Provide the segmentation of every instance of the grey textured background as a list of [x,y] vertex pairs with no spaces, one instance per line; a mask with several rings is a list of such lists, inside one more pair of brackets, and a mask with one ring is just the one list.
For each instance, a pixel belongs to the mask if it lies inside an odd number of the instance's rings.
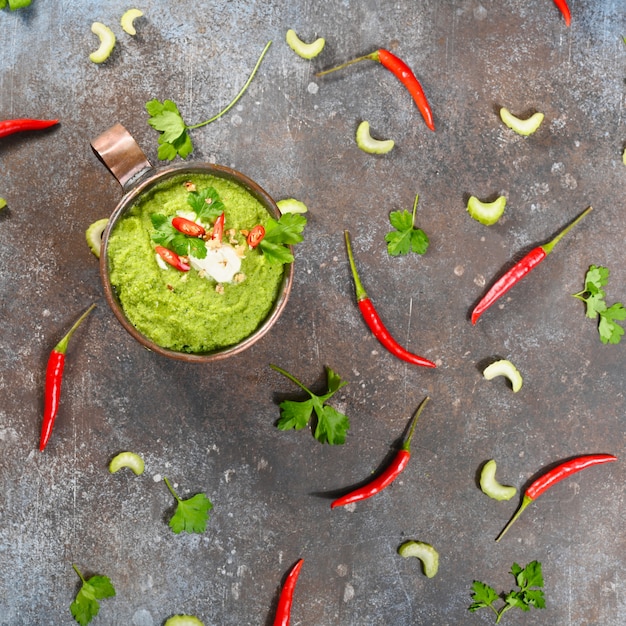
[[[30,9],[0,12],[0,117],[59,117],[59,128],[0,139],[0,194],[10,205],[0,215],[0,625],[71,625],[70,604],[79,584],[72,567],[111,577],[118,596],[103,601],[94,624],[152,626],[179,612],[195,613],[208,625],[271,625],[282,577],[299,556],[306,559],[294,597],[292,624],[358,626],[491,624],[493,613],[467,613],[474,578],[507,592],[513,585],[511,563],[543,562],[547,608],[527,614],[508,612],[503,623],[581,626],[620,626],[626,622],[623,580],[624,462],[593,468],[562,483],[529,508],[500,543],[493,542],[519,501],[493,502],[477,488],[477,473],[485,459],[497,459],[499,479],[520,489],[541,469],[577,453],[608,452],[624,457],[624,346],[603,346],[581,303],[574,299],[590,263],[609,266],[608,302],[626,301],[624,121],[626,26],[623,0],[570,0],[574,20],[569,30],[551,0],[295,1],[174,2],[142,0],[136,38],[122,33],[118,19],[130,5],[120,2],[34,0]],[[277,198],[297,197],[310,207],[305,241],[297,247],[295,285],[285,312],[271,333],[246,353],[209,367],[174,362],[145,351],[124,332],[102,299],[97,263],[85,244],[84,231],[91,222],[111,214],[122,189],[89,148],[91,139],[121,121],[156,165],[157,135],[147,124],[146,100],[173,98],[189,124],[211,117],[239,91],[267,40],[274,40],[258,74],[240,103],[218,122],[192,132],[195,150],[191,158],[235,166]],[[332,401],[352,419],[347,443],[339,447],[322,446],[307,432],[277,431],[280,399],[301,398],[296,387],[268,367],[277,363],[320,392],[327,365],[350,382]],[[549,237],[591,203],[595,209],[540,267],[472,328],[467,313],[491,281],[519,254]],[[387,461],[413,411],[427,393],[432,399],[416,430],[412,460],[400,480],[381,495],[351,509],[330,511],[328,496],[363,480]],[[438,362],[431,372],[395,360],[371,337],[356,308],[342,230],[350,229],[362,281],[391,331],[408,347]],[[48,449],[38,452],[46,356],[80,311],[95,301],[98,307],[70,344],[60,412]],[[437,130],[430,133],[402,85],[380,66],[369,62],[319,80],[314,72],[379,47],[389,48],[412,65],[432,104]],[[384,241],[390,210],[411,209],[415,193],[421,195],[416,222],[432,239],[427,255],[389,258]],[[206,534],[176,537],[166,525],[174,504],[161,478],[171,479],[184,496],[203,491],[215,503]],[[485,198],[501,193],[509,199],[504,219],[489,229],[468,218],[464,204],[470,193]],[[425,579],[416,561],[400,559],[395,550],[406,538],[428,541],[440,552],[440,573]],[[541,109],[547,118],[535,137],[520,138],[501,125],[496,110],[503,104],[519,115]],[[502,380],[483,381],[480,367],[496,356],[510,358],[524,374],[524,388],[515,396]],[[353,132],[364,118],[378,137],[396,139],[396,149],[382,158],[356,148]],[[98,67],[87,58],[98,43],[89,26],[96,20],[112,26],[119,40],[110,60]],[[327,47],[313,62],[298,58],[283,41],[289,27],[307,41],[324,35]],[[146,473],[108,475],[107,464],[114,454],[128,448],[145,456]]]

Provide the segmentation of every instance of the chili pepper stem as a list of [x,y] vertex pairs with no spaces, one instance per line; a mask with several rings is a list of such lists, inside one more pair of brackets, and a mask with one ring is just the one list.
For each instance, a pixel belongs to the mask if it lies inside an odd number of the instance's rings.
[[95,302],[82,314],[70,329],[66,335],[60,340],[54,348],[54,351],[61,354],[65,354],[67,350],[68,345],[72,335],[78,327],[91,312],[96,306]]
[[368,60],[379,61],[378,50],[374,51],[374,52],[355,58],[326,70],[321,71],[316,73],[316,77],[321,77],[330,73],[343,69],[356,63],[360,62],[364,60]]
[[344,232],[347,251],[350,265],[353,277],[355,283],[356,295],[357,301],[365,300],[368,296],[362,284],[359,276],[357,271],[350,241],[350,236],[348,230],[344,231]]
[[430,399],[427,395],[421,402],[412,418],[408,433],[402,445],[402,449],[410,453],[410,446],[417,422],[423,410]]
[[527,495],[524,495],[521,503],[519,507],[513,516],[503,529],[498,536],[495,541],[498,542],[508,530],[515,521],[519,518],[522,513],[534,500]]
[[541,246],[544,251],[546,255],[550,253],[559,241],[573,228],[594,208],[589,206],[577,217],[569,224],[565,227],[549,242]]

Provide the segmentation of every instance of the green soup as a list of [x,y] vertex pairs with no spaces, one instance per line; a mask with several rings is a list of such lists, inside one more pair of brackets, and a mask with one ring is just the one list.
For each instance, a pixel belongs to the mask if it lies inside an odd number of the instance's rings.
[[[251,335],[269,315],[281,289],[286,265],[269,263],[260,250],[245,245],[245,233],[256,225],[264,225],[272,217],[261,203],[247,190],[231,180],[208,174],[190,173],[177,175],[157,184],[142,194],[112,229],[108,242],[108,261],[110,282],[128,320],[141,333],[157,345],[170,350],[189,353],[213,352],[236,344]],[[219,283],[195,269],[184,272],[158,262],[153,237],[156,230],[150,215],[159,214],[170,217],[191,211],[188,202],[190,184],[199,191],[211,187],[215,189],[224,205],[225,235],[240,251],[241,265],[236,281]]]

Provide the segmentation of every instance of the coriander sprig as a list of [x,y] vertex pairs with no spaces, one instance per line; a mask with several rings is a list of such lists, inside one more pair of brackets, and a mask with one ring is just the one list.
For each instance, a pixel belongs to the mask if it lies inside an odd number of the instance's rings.
[[[469,607],[469,612],[474,612],[482,608],[489,608],[496,614],[496,623],[499,623],[504,613],[510,609],[515,607],[528,612],[532,607],[539,608],[545,608],[545,600],[542,588],[544,583],[542,573],[541,563],[535,560],[530,563],[524,568],[520,567],[517,563],[513,563],[510,573],[515,577],[519,590],[512,590],[508,593],[500,595],[490,586],[480,581],[474,581],[472,588],[472,596],[473,602]],[[499,599],[504,600],[505,605],[498,609],[493,604]]]
[[603,344],[615,344],[619,343],[625,330],[616,322],[626,320],[626,310],[620,301],[608,307],[605,300],[606,295],[603,288],[608,284],[609,274],[609,269],[602,266],[591,265],[585,276],[585,288],[572,296],[586,303],[586,317],[593,319],[599,319],[598,328],[600,339]]
[[263,253],[264,257],[270,262],[286,264],[293,262],[294,257],[286,246],[295,244],[303,241],[303,237],[302,233],[307,223],[307,219],[302,214],[292,213],[285,213],[277,220],[270,218],[265,227],[266,231],[265,235],[258,245]]
[[171,485],[168,479],[165,476],[163,479],[170,492],[177,502],[177,507],[175,512],[169,522],[169,526],[176,535],[184,531],[188,533],[201,533],[205,531],[209,516],[209,512],[213,507],[211,502],[204,493],[199,493],[190,498],[186,499],[180,498]]
[[429,244],[429,238],[423,230],[415,226],[415,219],[419,195],[415,196],[412,215],[408,210],[396,211],[392,211],[389,216],[389,220],[395,231],[390,231],[385,235],[385,239],[389,255],[394,256],[405,255],[412,251],[413,252],[421,255],[427,251]]
[[311,399],[304,401],[284,401],[280,404],[281,414],[277,427],[281,430],[293,429],[298,430],[305,428],[309,423],[314,412],[316,416],[316,422],[314,432],[315,438],[321,443],[327,443],[334,445],[345,443],[346,434],[350,425],[348,417],[325,403],[339,390],[348,383],[331,369],[326,367],[328,392],[318,396],[312,392],[291,374],[272,363],[271,368],[282,374],[297,385],[309,395]]
[[82,626],[86,626],[99,612],[100,606],[98,600],[115,596],[116,592],[109,578],[105,576],[95,575],[87,579],[85,579],[77,566],[73,563],[72,567],[83,583],[70,607],[70,610],[75,620]]
[[272,42],[270,40],[264,48],[244,86],[230,103],[215,115],[207,120],[191,125],[186,124],[175,102],[168,99],[161,102],[157,99],[150,100],[146,104],[146,109],[149,114],[148,124],[160,133],[158,141],[158,159],[170,161],[175,159],[177,155],[184,159],[193,151],[193,145],[189,131],[209,124],[217,120],[231,109],[244,94],[257,72],[260,65]]

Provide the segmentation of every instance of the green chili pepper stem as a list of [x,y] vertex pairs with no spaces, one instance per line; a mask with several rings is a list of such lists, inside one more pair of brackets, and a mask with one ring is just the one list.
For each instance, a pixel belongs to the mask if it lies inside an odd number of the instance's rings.
[[406,438],[402,446],[402,449],[408,452],[410,451],[411,440],[413,436],[418,419],[423,410],[427,403],[431,399],[427,395],[421,402],[412,418],[410,427]]
[[237,103],[249,86],[257,72],[265,55],[272,43],[271,39],[266,45],[256,63],[252,71],[243,87],[231,102],[227,106],[214,116],[207,120],[193,125],[187,126],[187,129],[196,129],[214,122],[226,113]]
[[571,223],[565,227],[549,242],[541,246],[540,246],[547,256],[550,253],[558,242],[575,226],[591,211],[593,207],[589,206],[575,219]]
[[61,354],[65,354],[71,337],[75,331],[82,322],[91,312],[95,307],[95,302],[86,310],[74,324],[68,332],[57,344],[54,348],[54,351]]
[[528,505],[532,503],[534,500],[527,495],[524,495],[521,503],[519,507],[513,516],[504,528],[500,533],[496,539],[496,542],[498,542],[508,530],[511,526],[519,517]]
[[359,302],[368,298],[367,293],[364,288],[360,280],[356,267],[350,241],[350,236],[348,230],[344,231],[345,239],[349,261],[353,277],[355,283],[356,295],[357,301]]
[[274,364],[270,364],[270,367],[283,375],[293,382],[306,392],[310,394],[310,391],[295,377],[285,370]]
[[321,71],[316,73],[316,76],[319,77],[326,75],[335,71],[343,69],[349,66],[364,60],[371,60],[379,62],[378,49],[372,53],[355,58],[348,61],[342,64],[338,65],[326,70]]

